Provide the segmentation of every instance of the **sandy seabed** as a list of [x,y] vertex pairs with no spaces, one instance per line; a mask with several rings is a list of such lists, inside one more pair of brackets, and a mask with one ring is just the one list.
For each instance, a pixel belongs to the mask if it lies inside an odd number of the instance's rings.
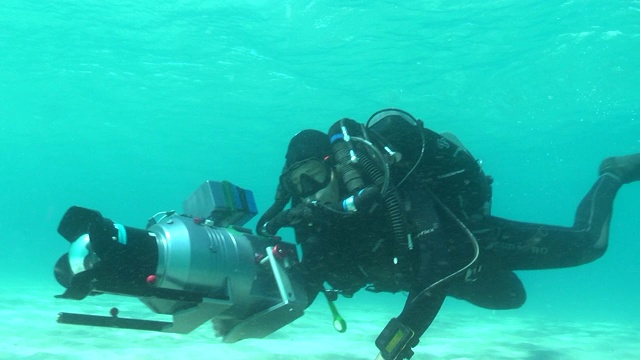
[[[364,304],[356,299],[340,300],[336,303],[348,323],[348,332],[341,334],[332,328],[330,313],[324,300],[320,298],[308,309],[303,317],[264,339],[248,339],[232,344],[223,343],[215,338],[209,322],[187,335],[59,324],[55,321],[60,311],[102,315],[107,315],[112,307],[119,307],[121,317],[143,318],[170,321],[169,317],[154,314],[136,299],[109,295],[91,297],[82,301],[54,299],[53,295],[61,293],[61,288],[53,286],[45,288],[3,287],[1,294],[0,359],[192,359],[328,359],[374,359],[377,353],[374,340],[389,319],[397,314],[400,308],[386,309],[383,303]],[[517,312],[501,313],[479,309],[471,312],[442,311],[415,350],[416,354],[413,359],[443,359],[454,360],[485,359],[567,360],[640,359],[640,326],[616,323],[563,322],[547,318],[519,317]]]

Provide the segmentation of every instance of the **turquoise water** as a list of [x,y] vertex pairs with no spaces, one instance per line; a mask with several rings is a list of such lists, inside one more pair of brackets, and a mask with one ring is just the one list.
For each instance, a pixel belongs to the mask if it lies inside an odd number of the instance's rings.
[[[495,178],[494,214],[512,219],[570,225],[575,207],[593,182],[602,157],[640,151],[640,1],[381,1],[368,3],[356,1],[66,1],[4,0],[0,7],[0,188],[2,192],[0,214],[4,245],[0,257],[2,281],[53,285],[52,266],[68,245],[56,232],[57,223],[68,206],[79,205],[100,210],[104,215],[125,224],[143,227],[148,217],[161,210],[178,209],[185,198],[205,179],[228,180],[255,192],[260,210],[270,206],[288,139],[299,130],[310,127],[326,130],[336,119],[350,117],[364,121],[377,109],[398,106],[425,120],[433,130],[455,132]],[[529,292],[528,304],[518,312],[580,319],[640,322],[640,275],[638,224],[640,186],[634,183],[623,188],[616,202],[609,252],[595,263],[572,269],[520,273]],[[450,308],[466,307],[463,303],[451,302]]]

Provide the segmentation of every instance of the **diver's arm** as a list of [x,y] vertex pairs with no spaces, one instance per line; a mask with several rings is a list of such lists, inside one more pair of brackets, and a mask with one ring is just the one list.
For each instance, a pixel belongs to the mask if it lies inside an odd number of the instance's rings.
[[392,360],[410,359],[413,355],[412,348],[418,344],[421,337],[432,323],[439,311],[446,297],[446,287],[436,287],[425,295],[418,296],[422,291],[411,291],[401,314],[398,317],[391,320],[376,340],[376,345],[381,352],[377,359]]
[[376,342],[377,347],[384,351],[385,345],[385,335],[389,333],[393,335],[406,332],[412,336],[404,337],[405,342],[404,347],[388,354],[384,359],[401,359],[410,358],[412,354],[411,348],[418,344],[419,339],[432,323],[443,303],[446,296],[448,286],[447,282],[437,283],[451,274],[451,264],[449,240],[444,230],[432,196],[415,188],[410,194],[411,204],[411,211],[409,215],[409,221],[413,224],[414,232],[413,242],[417,260],[414,264],[415,277],[402,313],[396,318],[392,319]]
[[411,345],[412,347],[418,344],[420,338],[432,323],[439,311],[446,297],[446,291],[444,287],[439,287],[429,291],[428,295],[420,297],[417,302],[413,301],[419,293],[418,291],[411,292],[405,304],[405,306],[398,318],[402,323],[406,325],[414,331],[414,341]]

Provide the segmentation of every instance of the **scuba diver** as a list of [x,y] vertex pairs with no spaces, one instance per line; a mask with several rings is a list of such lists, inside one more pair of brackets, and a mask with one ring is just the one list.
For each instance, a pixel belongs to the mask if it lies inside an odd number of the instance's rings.
[[332,125],[327,133],[315,130],[302,130],[291,139],[273,205],[258,221],[257,232],[273,238],[281,227],[292,227],[304,258],[300,264],[310,305],[319,293],[350,296],[362,288],[375,292],[408,292],[408,297],[401,313],[390,321],[375,342],[382,359],[409,359],[413,354],[412,350],[434,319],[448,295],[488,309],[512,309],[520,307],[526,298],[524,286],[514,271],[570,267],[588,263],[603,255],[608,245],[608,232],[614,198],[621,185],[640,180],[640,154],[608,158],[602,162],[597,180],[578,206],[573,226],[567,227],[513,221],[491,215],[492,178],[484,173],[479,163],[454,135],[437,133],[424,127],[422,122],[401,109],[384,109],[373,114],[365,125],[350,119],[342,119]]

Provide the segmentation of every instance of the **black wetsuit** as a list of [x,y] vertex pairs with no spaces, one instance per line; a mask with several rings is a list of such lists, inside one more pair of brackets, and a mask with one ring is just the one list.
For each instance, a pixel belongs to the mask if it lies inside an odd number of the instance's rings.
[[[525,289],[513,270],[545,269],[576,266],[595,260],[605,253],[608,242],[608,232],[614,198],[622,183],[616,178],[606,174],[599,177],[578,206],[573,227],[566,227],[514,221],[490,215],[486,201],[490,201],[490,194],[482,184],[482,179],[487,179],[469,153],[451,142],[451,146],[425,152],[426,165],[420,168],[421,173],[407,187],[428,188],[468,227],[477,239],[480,249],[479,258],[467,272],[440,287],[436,288],[418,304],[409,305],[414,292],[409,294],[408,304],[399,318],[420,335],[428,328],[447,295],[466,300],[476,305],[491,309],[513,309],[521,306],[526,300]],[[423,246],[420,257],[428,264],[421,264],[416,287],[427,286],[465,265],[472,257],[472,249],[468,238],[439,205],[432,200],[409,214],[413,221],[425,223],[424,228],[431,222],[438,224],[437,229],[413,240]],[[447,140],[429,130],[425,131],[427,144],[442,144]]]
[[[613,200],[622,183],[613,176],[602,175],[578,207],[573,228],[512,221],[490,215],[491,179],[485,175],[474,157],[456,142],[423,128],[425,148],[422,157],[417,153],[421,148],[415,145],[419,138],[410,139],[400,123],[391,127],[378,129],[380,134],[404,153],[405,162],[392,166],[392,177],[395,184],[402,183],[397,190],[405,208],[409,234],[412,238],[409,268],[396,265],[394,259],[395,249],[384,206],[379,206],[370,211],[347,216],[327,215],[295,227],[297,241],[301,244],[303,252],[302,263],[311,301],[322,290],[324,281],[349,296],[364,287],[374,291],[409,291],[405,308],[397,318],[416,332],[416,342],[431,324],[447,295],[466,300],[479,306],[494,309],[508,309],[520,307],[526,299],[524,288],[513,270],[558,268],[580,265],[596,259],[606,251]],[[475,257],[470,239],[451,214],[464,223],[477,239],[480,249],[479,259],[467,271],[435,287],[417,301],[412,301],[422,290],[468,264]],[[421,162],[405,180],[405,175],[419,158]]]

